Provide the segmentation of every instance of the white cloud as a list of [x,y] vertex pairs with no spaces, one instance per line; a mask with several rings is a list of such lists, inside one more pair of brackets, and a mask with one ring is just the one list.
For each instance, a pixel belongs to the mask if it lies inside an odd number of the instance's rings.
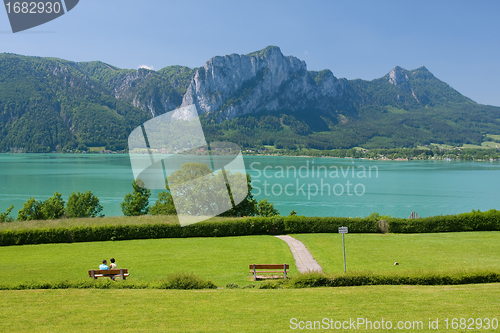
[[150,66],[142,64],[143,65],[139,65],[139,69],[143,68],[146,69],[150,70],[154,70],[153,66]]

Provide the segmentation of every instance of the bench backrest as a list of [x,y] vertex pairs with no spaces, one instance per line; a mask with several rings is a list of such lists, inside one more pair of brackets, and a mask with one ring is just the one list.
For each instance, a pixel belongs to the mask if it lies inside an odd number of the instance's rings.
[[[254,265],[255,267],[255,269],[284,269],[285,265],[285,264],[250,264],[249,267],[249,269],[254,269]],[[286,270],[287,269],[289,269],[289,264],[286,264]]]
[[[112,270],[89,270],[89,275],[92,276],[92,271],[96,274],[115,275],[120,275],[121,273],[120,269],[116,269]],[[123,273],[124,274],[128,274],[128,269],[122,269]]]

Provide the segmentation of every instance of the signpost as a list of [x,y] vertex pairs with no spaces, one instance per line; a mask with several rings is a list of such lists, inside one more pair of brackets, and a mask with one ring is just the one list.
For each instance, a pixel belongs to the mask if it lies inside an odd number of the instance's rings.
[[342,235],[343,242],[343,246],[344,264],[344,272],[346,272],[346,260],[345,249],[345,245],[344,234],[347,234],[348,232],[348,227],[345,227],[343,226],[338,228],[339,233],[343,234]]

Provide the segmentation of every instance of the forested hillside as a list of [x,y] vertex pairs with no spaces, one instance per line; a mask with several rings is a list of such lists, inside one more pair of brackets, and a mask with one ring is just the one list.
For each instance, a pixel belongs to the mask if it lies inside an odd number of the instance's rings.
[[184,105],[195,104],[199,112],[207,139],[235,142],[243,147],[259,148],[265,145],[293,149],[302,147],[320,149],[351,148],[357,146],[369,148],[413,147],[433,143],[459,145],[467,143],[480,144],[487,134],[500,135],[500,108],[477,104],[438,79],[424,67],[408,71],[397,66],[384,77],[372,81],[337,79],[328,69],[320,72],[307,71],[305,62],[290,56],[283,56],[278,47],[270,47],[248,55],[234,55],[212,58],[202,67],[196,69],[180,66],[170,66],[157,71],[145,69],[134,70],[122,69],[97,61],[81,63],[52,58],[31,57],[12,54],[0,54],[0,152],[40,152],[86,150],[92,147],[104,147],[111,150],[126,150],[128,136],[134,128],[151,118]]

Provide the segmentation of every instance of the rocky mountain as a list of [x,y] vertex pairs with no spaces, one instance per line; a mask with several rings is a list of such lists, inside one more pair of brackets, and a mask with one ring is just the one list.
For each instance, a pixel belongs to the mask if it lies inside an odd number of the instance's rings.
[[[424,67],[412,70],[396,67],[383,77],[372,81],[337,79],[330,70],[308,71],[305,62],[293,56],[284,56],[278,47],[270,46],[262,50],[246,55],[216,56],[207,61],[203,67],[193,69],[181,66],[170,66],[157,71],[145,69],[134,70],[122,69],[98,61],[79,63],[59,59],[0,54],[0,151],[26,151],[37,152],[82,149],[89,147],[104,147],[115,150],[126,149],[127,138],[132,129],[149,119],[182,106],[196,104],[208,140],[232,141],[246,147],[259,147],[266,144],[289,148],[306,147],[322,149],[362,147],[409,147],[433,142],[453,144],[468,143],[481,143],[485,134],[500,134],[500,108],[477,104],[438,79]],[[187,115],[176,114],[179,119]]]
[[347,114],[354,112],[354,108],[349,99],[349,85],[346,79],[337,79],[330,70],[319,72],[308,72],[305,62],[293,56],[284,56],[278,47],[270,46],[261,51],[246,55],[233,54],[228,56],[211,58],[204,66],[196,70],[183,98],[182,106],[195,104],[200,114],[206,114],[220,122],[251,114],[262,112],[274,112],[282,110],[291,111],[314,109],[328,113],[335,114],[341,111]]

